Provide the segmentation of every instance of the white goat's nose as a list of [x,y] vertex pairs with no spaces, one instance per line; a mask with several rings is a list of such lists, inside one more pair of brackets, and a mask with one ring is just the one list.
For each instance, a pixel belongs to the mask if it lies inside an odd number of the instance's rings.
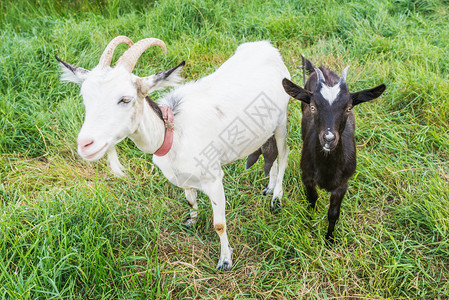
[[82,139],[78,139],[77,142],[81,150],[83,151],[87,149],[93,145],[94,144],[94,140],[89,138],[80,138]]

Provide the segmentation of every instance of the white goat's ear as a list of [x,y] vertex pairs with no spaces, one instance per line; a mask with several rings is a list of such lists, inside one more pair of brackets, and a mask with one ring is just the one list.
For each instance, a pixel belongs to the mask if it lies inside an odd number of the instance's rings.
[[137,81],[137,86],[141,94],[146,95],[151,92],[166,87],[174,86],[182,82],[184,78],[180,76],[180,74],[185,64],[185,61],[182,61],[179,65],[175,67],[168,70],[157,73],[157,74],[146,77],[140,78]]
[[58,61],[60,63],[61,69],[62,74],[61,72],[60,80],[80,84],[86,79],[89,72],[89,71],[83,68],[75,66],[63,61],[60,59],[55,55],[55,57]]

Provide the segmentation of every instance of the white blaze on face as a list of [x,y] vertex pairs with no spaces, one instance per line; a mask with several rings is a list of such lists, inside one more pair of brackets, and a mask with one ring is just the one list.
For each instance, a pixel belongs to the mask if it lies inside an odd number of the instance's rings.
[[320,92],[322,94],[323,98],[327,100],[331,106],[334,101],[335,101],[340,91],[340,86],[341,85],[337,84],[332,87],[326,86],[323,82]]

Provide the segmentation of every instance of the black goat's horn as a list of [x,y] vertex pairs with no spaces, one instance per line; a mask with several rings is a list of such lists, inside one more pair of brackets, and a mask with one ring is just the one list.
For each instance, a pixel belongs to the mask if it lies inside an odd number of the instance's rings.
[[339,81],[339,84],[342,85],[346,84],[346,80],[347,72],[350,67],[351,66],[347,66],[343,71],[341,77]]
[[317,74],[318,82],[323,83],[325,82],[325,80],[324,76],[322,72],[319,68],[315,67],[314,68],[314,69]]

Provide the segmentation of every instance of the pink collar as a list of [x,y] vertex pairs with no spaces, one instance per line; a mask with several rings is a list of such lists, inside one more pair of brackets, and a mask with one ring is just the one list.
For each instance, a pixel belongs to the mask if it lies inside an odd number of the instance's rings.
[[165,128],[165,135],[164,140],[160,148],[154,153],[153,154],[157,156],[163,156],[167,154],[170,150],[172,146],[173,142],[174,118],[173,112],[170,108],[170,107],[164,105],[158,106],[161,110],[164,122]]

